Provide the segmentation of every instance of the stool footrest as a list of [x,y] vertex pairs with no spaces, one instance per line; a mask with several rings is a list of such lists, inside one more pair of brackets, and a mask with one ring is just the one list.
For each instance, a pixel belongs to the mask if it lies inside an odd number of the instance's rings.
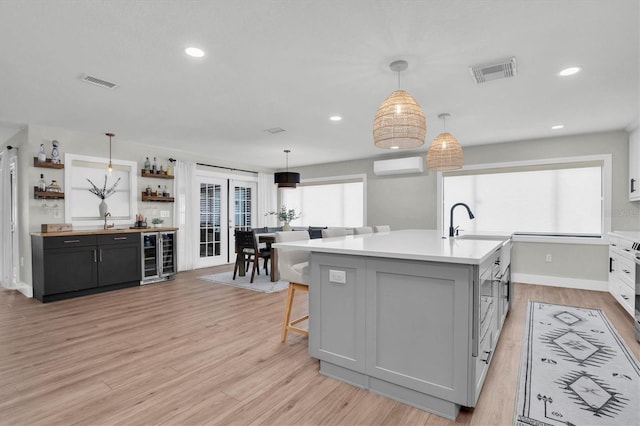
[[295,291],[298,290],[308,292],[308,285],[299,283],[290,282],[285,303],[285,312],[282,329],[281,337],[281,341],[285,342],[288,330],[306,335],[310,334],[307,330],[294,325],[309,319],[309,315],[308,314],[294,320],[290,320],[291,312]]

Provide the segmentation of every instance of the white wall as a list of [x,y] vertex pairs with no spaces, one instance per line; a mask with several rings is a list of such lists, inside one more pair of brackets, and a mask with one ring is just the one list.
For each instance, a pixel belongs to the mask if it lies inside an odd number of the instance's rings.
[[[602,154],[612,154],[613,182],[611,219],[613,229],[640,230],[640,203],[632,203],[627,200],[628,158],[628,135],[625,131],[611,132],[469,147],[464,149],[465,164],[476,164]],[[374,176],[373,171],[373,159],[360,160],[295,168],[301,173],[302,179],[367,173],[367,225],[388,224],[394,229],[423,228],[437,228],[436,172],[426,172],[419,174],[395,176]],[[33,200],[33,188],[42,172],[48,181],[55,177],[64,189],[63,171],[33,167],[33,160],[42,142],[50,153],[52,139],[59,140],[61,153],[108,157],[108,138],[102,134],[92,135],[60,129],[32,125],[17,134],[3,145],[9,144],[20,147],[20,168],[19,172],[21,224],[20,232],[21,256],[25,261],[20,273],[24,282],[31,284],[31,262],[30,233],[39,231],[41,223],[62,223],[65,215],[62,209],[60,218],[54,218],[51,212],[42,211],[39,200]],[[587,280],[602,284],[607,281],[606,252],[604,246],[563,246],[555,244],[517,243],[514,247],[514,273],[528,276],[536,274],[547,277],[557,277],[559,282]],[[112,156],[116,159],[136,161],[141,169],[145,158],[156,156],[164,165],[169,157],[242,169],[270,171],[243,164],[226,164],[206,155],[182,152],[178,149],[162,149],[137,144],[116,136],[113,140]],[[384,155],[380,158],[393,158],[426,154],[426,145],[424,150],[414,150],[393,155]],[[557,262],[540,263],[546,253],[552,253]],[[148,182],[144,178],[138,178],[139,193]],[[143,213],[150,205],[139,202],[139,208]],[[574,254],[565,259],[563,253]],[[173,224],[171,217],[165,224]]]
[[[109,154],[108,137],[103,134],[88,134],[62,129],[33,125],[29,125],[26,129],[20,132],[3,145],[19,146],[19,169],[18,173],[20,197],[19,205],[20,215],[20,254],[23,261],[21,268],[21,279],[30,286],[32,281],[30,233],[39,231],[42,223],[64,223],[64,200],[58,201],[47,200],[48,205],[59,204],[59,217],[55,217],[52,209],[43,210],[41,201],[33,198],[33,187],[37,185],[40,174],[44,174],[47,184],[55,178],[65,192],[64,170],[33,167],[33,157],[37,155],[41,142],[45,145],[47,157],[50,157],[52,139],[60,142],[59,152],[63,161],[65,153],[108,158]],[[112,158],[137,162],[139,171],[143,166],[145,157],[157,157],[159,165],[166,166],[170,157],[182,160],[216,165],[238,169],[264,171],[270,170],[239,163],[222,162],[211,156],[204,154],[182,152],[178,149],[164,149],[138,144],[116,135],[112,140]],[[148,183],[152,185],[167,185],[172,195],[176,196],[171,186],[174,180],[148,178],[140,177],[138,170],[137,191],[138,211],[150,218],[159,215],[160,209],[169,211],[170,217],[164,221],[164,225],[173,227],[173,203],[142,202],[140,194]]]
[[[468,147],[464,148],[465,164],[477,164],[605,154],[612,154],[612,209],[609,213],[613,230],[640,230],[640,203],[629,202],[627,195],[628,165],[628,132],[616,131],[583,135],[560,137]],[[294,168],[296,172],[301,172],[301,179],[360,173],[367,173],[367,225],[390,224],[392,229],[437,228],[437,208],[436,173],[432,172],[398,176],[374,176],[373,171],[373,159],[361,160]],[[529,279],[533,276],[554,277],[558,283],[569,285],[604,290],[608,278],[607,261],[607,247],[602,245],[576,245],[521,242],[514,244],[513,259],[513,272],[523,280]],[[421,155],[425,155],[426,149],[385,156],[391,158]],[[549,263],[544,261],[546,254],[552,254],[553,261]]]

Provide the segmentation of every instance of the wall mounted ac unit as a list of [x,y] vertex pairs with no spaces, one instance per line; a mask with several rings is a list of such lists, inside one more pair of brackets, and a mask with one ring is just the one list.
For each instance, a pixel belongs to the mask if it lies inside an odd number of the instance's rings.
[[424,171],[424,161],[423,157],[410,157],[406,158],[394,159],[388,160],[374,161],[374,171],[375,175],[389,175],[398,174],[421,173]]

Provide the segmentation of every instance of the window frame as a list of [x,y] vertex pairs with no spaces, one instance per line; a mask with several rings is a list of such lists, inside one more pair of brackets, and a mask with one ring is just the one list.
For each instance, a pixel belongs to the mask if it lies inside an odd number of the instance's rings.
[[[602,163],[602,203],[601,222],[602,234],[593,237],[549,235],[513,234],[513,241],[549,243],[601,244],[607,244],[604,237],[611,231],[611,215],[607,212],[611,212],[612,200],[612,154],[607,154],[544,159],[495,163],[483,163],[467,165],[458,170],[452,172],[481,170],[485,171],[493,169],[518,168],[542,166],[556,166],[564,164],[571,164],[597,161]],[[437,172],[437,226],[444,234],[448,225],[444,222],[447,216],[443,210],[444,206],[444,178],[447,172]]]
[[[354,182],[362,182],[363,186],[363,216],[362,220],[363,226],[367,226],[367,177],[366,172],[362,174],[345,175],[337,176],[333,176],[314,178],[303,178],[297,186],[305,186],[324,185],[345,183]],[[283,206],[283,200],[282,191],[286,191],[289,189],[280,189],[278,192],[278,205]]]
[[[104,224],[104,218],[86,217],[88,218],[76,218],[72,217],[71,204],[75,202],[73,187],[79,181],[84,183],[87,176],[81,171],[82,167],[73,167],[74,161],[85,162],[96,166],[91,166],[85,165],[84,168],[94,168],[97,170],[103,170],[106,174],[109,162],[108,158],[81,155],[66,153],[65,157],[64,182],[66,191],[65,194],[65,222],[80,227],[102,225]],[[124,160],[112,159],[111,161],[114,166],[119,167],[127,171],[129,176],[128,183],[128,193],[126,197],[128,215],[124,217],[115,217],[108,220],[118,226],[133,224],[138,208],[137,198],[139,197],[137,183],[137,162]],[[95,197],[95,210],[100,202],[98,197]]]

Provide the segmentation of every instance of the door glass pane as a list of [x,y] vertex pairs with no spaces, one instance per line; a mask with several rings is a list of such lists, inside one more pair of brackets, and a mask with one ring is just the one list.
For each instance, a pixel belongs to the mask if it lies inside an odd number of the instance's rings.
[[236,229],[248,229],[252,227],[252,192],[250,187],[240,187],[236,186],[234,189],[234,201],[235,199],[234,213],[235,225]]
[[200,186],[200,257],[220,256],[221,222],[221,185],[202,183]]

